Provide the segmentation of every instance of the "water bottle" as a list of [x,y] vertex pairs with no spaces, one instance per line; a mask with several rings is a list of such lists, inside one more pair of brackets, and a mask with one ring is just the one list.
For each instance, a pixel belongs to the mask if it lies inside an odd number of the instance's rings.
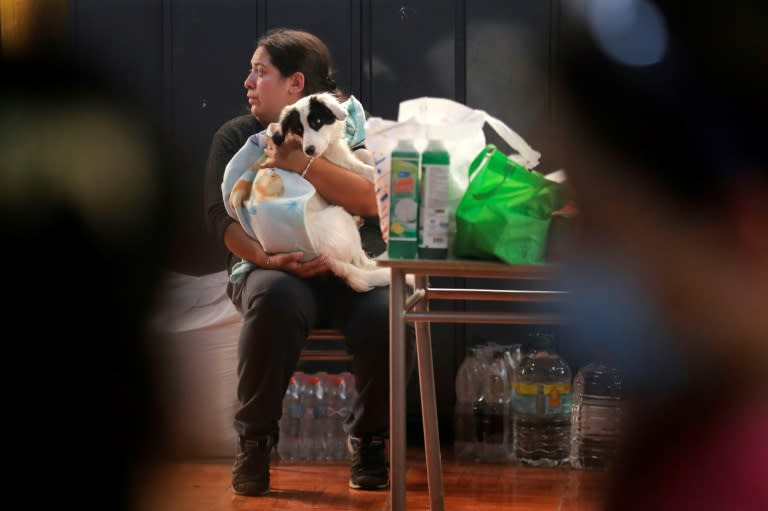
[[521,344],[515,343],[516,344],[504,345],[501,346],[509,375],[508,418],[507,422],[508,426],[508,436],[507,457],[509,461],[515,461],[514,438],[515,440],[514,429],[515,417],[513,404],[514,396],[514,387],[517,382],[517,374],[523,357]]
[[514,430],[515,438],[513,442],[516,459],[523,464],[535,466],[553,467],[569,461],[570,445],[571,395],[572,388],[571,371],[568,365],[554,350],[552,335],[541,334],[534,337],[531,350],[523,359],[517,375],[513,405],[515,417]]
[[622,393],[623,378],[618,368],[604,361],[595,361],[581,368],[577,373],[574,379],[573,406],[572,411],[570,460],[571,466],[582,469],[591,468],[601,469],[610,468],[615,459],[622,431],[623,408]]
[[449,168],[450,158],[448,151],[440,140],[430,139],[422,155],[418,231],[418,257],[425,259],[446,259],[448,251],[448,226],[449,222],[448,193],[450,174]]
[[301,421],[304,414],[304,404],[302,403],[301,388],[300,382],[298,376],[292,376],[290,381],[283,400],[282,415],[279,422],[279,426],[280,434],[277,448],[279,456],[282,460],[289,461],[297,460],[301,457],[303,447],[301,444]]
[[346,444],[346,434],[343,429],[343,424],[350,412],[351,403],[349,401],[350,396],[347,390],[347,384],[343,377],[339,375],[333,375],[329,378],[327,415],[329,423],[326,438],[326,454],[325,458],[328,460],[336,460],[347,459],[348,455]]
[[[350,402],[354,402],[354,401],[357,396],[357,391],[355,385],[355,375],[348,371],[345,371],[338,375],[344,380],[344,385],[346,386],[348,398],[349,398]],[[350,411],[352,408],[350,405]]]
[[477,419],[475,413],[475,405],[481,395],[483,370],[481,366],[482,362],[479,356],[480,348],[471,347],[466,349],[466,354],[457,371],[455,383],[456,400],[454,410],[454,456],[460,460],[479,460],[479,444]]
[[416,259],[418,251],[418,214],[420,163],[420,154],[411,140],[400,139],[391,154],[390,185],[390,219],[388,249],[388,256],[392,259]]
[[490,462],[503,462],[508,460],[509,430],[508,422],[509,412],[509,375],[502,349],[496,346],[489,346],[490,360],[486,367],[481,394],[477,402],[477,409],[479,413],[479,420],[478,429],[482,450],[480,456],[481,461]]
[[302,396],[302,402],[304,410],[304,415],[301,422],[301,443],[303,447],[304,456],[303,459],[312,460],[319,460],[323,458],[324,454],[324,433],[323,428],[325,423],[322,419],[324,414],[325,398],[325,389],[319,376],[315,375],[311,375],[306,378],[306,382]]

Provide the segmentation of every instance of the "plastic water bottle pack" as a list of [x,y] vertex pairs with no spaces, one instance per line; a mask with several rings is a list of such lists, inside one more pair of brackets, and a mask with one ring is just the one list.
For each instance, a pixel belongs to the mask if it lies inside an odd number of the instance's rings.
[[516,371],[521,357],[521,344],[501,345],[492,343],[468,348],[464,359],[457,372],[455,381],[456,401],[454,411],[454,454],[457,459],[480,462],[505,462],[513,459],[512,436],[513,428],[511,402]]
[[283,400],[282,415],[279,423],[280,433],[277,448],[281,461],[330,461],[346,459],[350,456],[346,448],[346,435],[342,426],[350,412],[355,395],[353,374],[347,372],[336,375],[320,372],[308,375],[298,371],[291,378]]

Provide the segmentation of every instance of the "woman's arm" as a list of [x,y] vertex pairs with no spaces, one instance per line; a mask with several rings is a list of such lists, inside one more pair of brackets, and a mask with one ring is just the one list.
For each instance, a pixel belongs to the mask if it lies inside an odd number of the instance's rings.
[[368,216],[378,216],[378,210],[374,188],[374,184],[361,176],[349,170],[336,165],[323,158],[315,158],[310,165],[304,177],[314,185],[318,192],[329,202],[344,207],[351,215]]
[[232,222],[226,228],[224,232],[224,242],[226,246],[231,252],[237,256],[261,267],[267,267],[267,260],[268,256],[263,249],[260,243],[249,236],[238,222]]

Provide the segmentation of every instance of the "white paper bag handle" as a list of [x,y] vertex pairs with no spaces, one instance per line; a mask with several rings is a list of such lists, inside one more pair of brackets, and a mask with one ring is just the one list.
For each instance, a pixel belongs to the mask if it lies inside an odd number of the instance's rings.
[[532,169],[538,165],[541,155],[538,151],[536,151],[518,134],[510,128],[502,121],[492,116],[486,112],[482,111],[486,121],[508,145],[519,154],[508,155],[510,159],[523,166],[528,169]]

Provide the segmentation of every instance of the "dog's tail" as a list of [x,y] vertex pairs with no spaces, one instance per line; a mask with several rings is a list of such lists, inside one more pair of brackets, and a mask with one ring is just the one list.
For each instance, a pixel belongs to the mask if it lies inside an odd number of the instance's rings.
[[350,287],[356,291],[361,292],[365,292],[377,287],[389,285],[390,281],[391,272],[389,268],[382,268],[378,267],[370,269],[366,268],[362,268],[351,263],[341,261],[337,259],[329,258],[329,264],[332,272],[347,282]]

